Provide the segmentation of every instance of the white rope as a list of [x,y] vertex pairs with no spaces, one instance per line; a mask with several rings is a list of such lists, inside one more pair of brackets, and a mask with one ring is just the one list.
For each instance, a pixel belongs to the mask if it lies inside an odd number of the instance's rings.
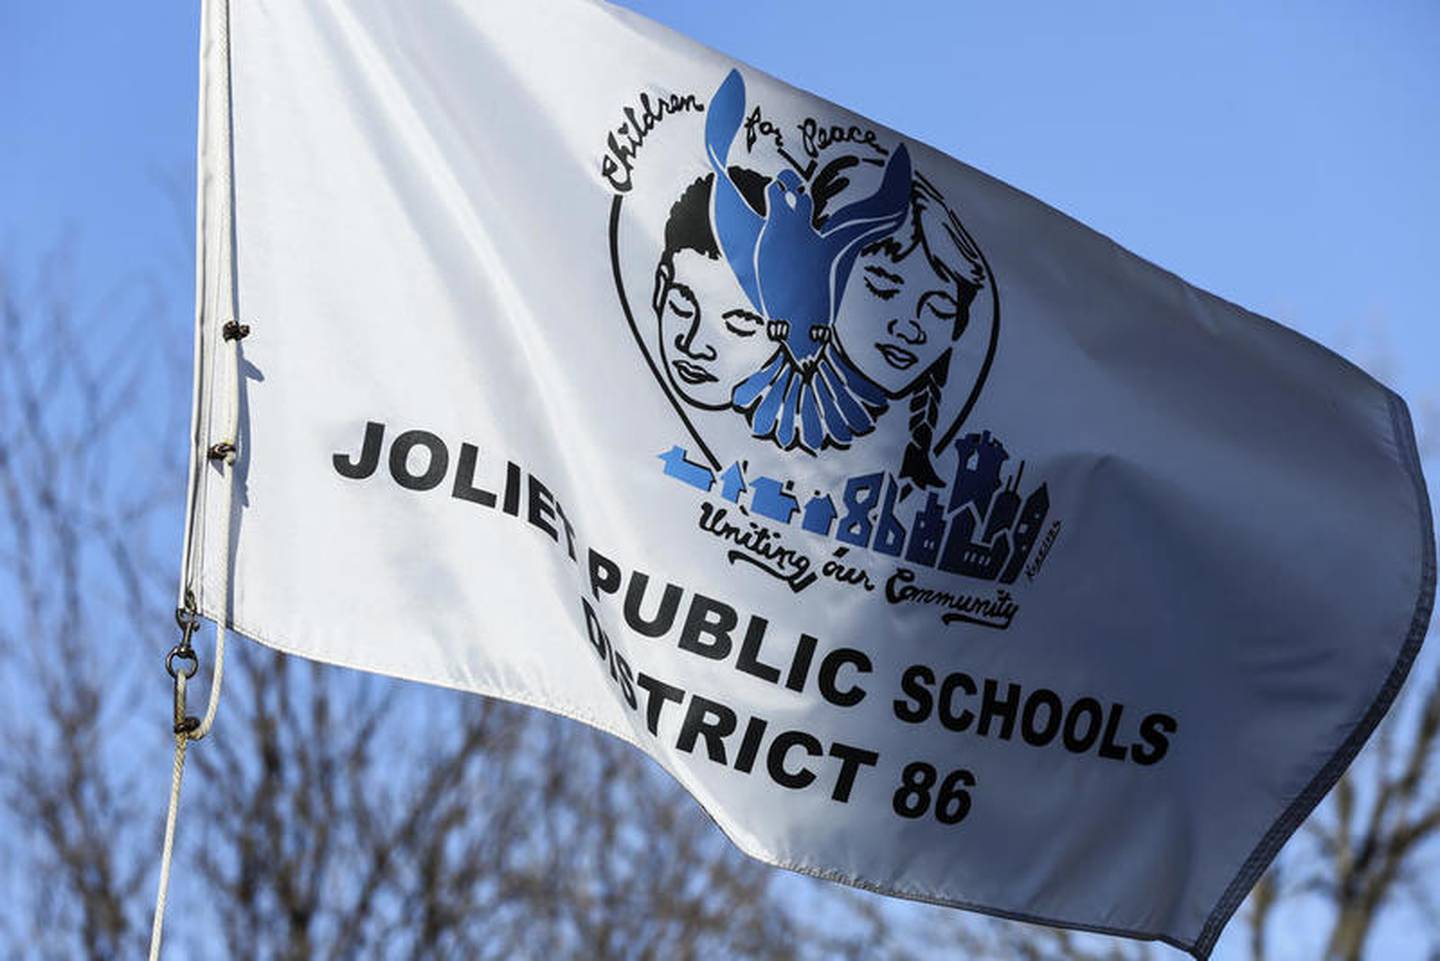
[[[205,713],[198,723],[191,725],[185,713],[185,689],[187,676],[183,670],[176,673],[175,717],[176,741],[170,793],[165,826],[160,869],[150,942],[149,961],[159,961],[162,942],[164,915],[167,901],[176,826],[186,752],[189,742],[203,739],[211,731],[218,708],[223,679],[226,632],[225,624],[228,620],[228,590],[221,589],[215,644],[215,664]],[[222,486],[224,546],[221,551],[222,567],[228,581],[234,465],[234,454],[227,458],[226,481]],[[238,373],[238,343],[235,350]]]
[[190,738],[186,733],[176,734],[176,741],[170,797],[165,827],[160,873],[150,941],[149,961],[159,961],[162,941],[162,934],[177,817],[186,750]]
[[[171,787],[165,824],[160,868],[150,942],[149,961],[159,961],[162,944],[164,918],[167,901],[186,752],[190,742],[203,739],[212,728],[218,708],[223,679],[226,631],[225,623],[228,619],[228,603],[222,601],[216,632],[215,665],[205,712],[198,724],[185,714],[185,692],[187,676],[183,669],[175,673],[176,686],[174,720],[176,731]],[[223,570],[228,572],[229,560],[230,510],[232,506],[233,482],[233,455],[227,465],[227,480],[222,489],[222,497],[226,509],[224,527]]]
[[[198,725],[186,733],[186,740],[198,741],[207,736],[213,725],[217,713],[223,681],[227,632],[226,625],[229,619],[228,589],[222,588],[217,612],[215,646],[215,663],[205,711]],[[224,507],[222,528],[223,532],[220,569],[225,575],[227,582],[230,563],[231,513],[233,506],[234,471],[232,454],[227,463],[227,478],[222,488],[222,500]],[[239,350],[236,346],[237,366]]]
[[[229,579],[235,464],[236,455],[233,446],[225,459],[225,479],[220,488],[222,510],[219,567],[224,585],[217,593],[219,599],[216,617],[215,663],[205,712],[197,724],[189,725],[184,710],[185,672],[176,673],[176,706],[175,710],[176,742],[171,789],[166,821],[150,946],[149,961],[159,961],[163,926],[185,756],[189,742],[202,740],[211,730],[217,713],[224,676],[226,625],[229,620]],[[234,395],[238,393],[241,371],[240,346],[237,338],[232,352],[236,390],[231,395],[228,410],[226,436],[234,438],[238,435],[238,403]]]
[[[159,961],[166,903],[186,750],[189,742],[202,740],[211,730],[217,713],[223,681],[229,604],[228,586],[217,593],[220,597],[216,620],[215,665],[204,715],[195,725],[190,725],[184,711],[186,676],[183,670],[176,673],[175,722],[177,732],[171,788],[163,842],[161,863],[151,935],[149,961]],[[225,480],[220,490],[223,509],[221,529],[220,568],[228,585],[233,504],[235,455],[233,451],[226,457]],[[231,398],[227,436],[235,437],[237,432],[238,406]],[[237,339],[233,353],[236,378],[240,373],[240,350]]]

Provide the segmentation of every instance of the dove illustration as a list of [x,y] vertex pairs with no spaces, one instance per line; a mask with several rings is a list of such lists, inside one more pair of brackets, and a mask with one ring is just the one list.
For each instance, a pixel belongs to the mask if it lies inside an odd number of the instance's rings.
[[800,446],[814,453],[826,445],[841,446],[874,428],[874,416],[885,409],[885,395],[835,351],[827,349],[839,301],[860,249],[896,230],[906,218],[913,172],[906,147],[899,145],[889,158],[876,192],[832,212],[817,226],[813,199],[801,177],[794,170],[784,169],[766,187],[764,213],[753,210],[731,178],[727,162],[729,151],[745,119],[746,91],[740,72],[732,70],[717,90],[707,110],[705,137],[707,157],[716,175],[713,203],[714,230],[724,255],[748,299],[767,323],[767,333],[780,347],[765,367],[737,388],[731,403],[749,418],[754,436],[772,439],[784,449]]

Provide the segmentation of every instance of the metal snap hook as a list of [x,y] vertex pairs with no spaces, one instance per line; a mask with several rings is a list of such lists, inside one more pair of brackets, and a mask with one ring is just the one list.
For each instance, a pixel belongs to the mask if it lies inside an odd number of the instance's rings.
[[[165,662],[166,670],[173,679],[181,674],[188,679],[194,676],[198,670],[198,656],[187,644],[177,645],[168,652]],[[189,670],[177,669],[175,663],[177,660],[189,662]]]

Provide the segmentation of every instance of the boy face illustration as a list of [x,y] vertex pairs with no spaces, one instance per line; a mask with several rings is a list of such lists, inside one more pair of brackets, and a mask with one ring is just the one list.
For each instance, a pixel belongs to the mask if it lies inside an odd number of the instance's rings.
[[728,409],[734,388],[764,365],[777,348],[766,336],[764,320],[753,309],[724,258],[689,248],[675,251],[657,266],[652,303],[658,322],[661,360],[671,387],[688,403],[707,409]]

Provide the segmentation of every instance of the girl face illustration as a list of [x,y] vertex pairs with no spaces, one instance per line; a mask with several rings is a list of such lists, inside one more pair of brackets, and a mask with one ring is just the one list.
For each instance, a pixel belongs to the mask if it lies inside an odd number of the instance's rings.
[[922,377],[944,358],[948,349],[962,334],[968,322],[970,306],[978,292],[988,284],[987,268],[972,238],[929,181],[916,174],[908,218],[892,235],[863,249],[845,286],[835,321],[835,336],[847,357],[867,377],[895,398],[915,390]]
[[765,365],[777,347],[766,336],[764,320],[753,310],[727,262],[690,249],[677,250],[668,262],[657,266],[653,303],[659,327],[660,355],[670,386],[687,402],[706,409],[728,409],[734,388]]
[[901,396],[951,345],[964,318],[958,285],[932,268],[922,244],[917,243],[902,252],[886,246],[866,252],[857,261],[846,286],[835,323],[836,336],[853,362],[865,375],[894,397]]

